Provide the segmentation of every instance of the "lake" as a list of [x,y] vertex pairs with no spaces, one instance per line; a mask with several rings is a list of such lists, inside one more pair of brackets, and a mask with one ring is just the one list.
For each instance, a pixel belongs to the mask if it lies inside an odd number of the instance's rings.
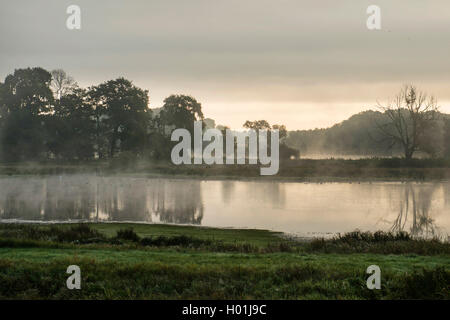
[[10,176],[0,177],[0,222],[21,221],[59,222],[66,221],[109,221],[186,224],[217,227],[254,228],[281,231],[303,236],[325,236],[359,229],[364,231],[389,230],[397,231],[403,230],[422,237],[440,236],[447,238],[450,233],[450,182],[414,183],[389,182],[355,183],[319,183],[213,180],[154,178],[115,176],[64,175],[60,176]]

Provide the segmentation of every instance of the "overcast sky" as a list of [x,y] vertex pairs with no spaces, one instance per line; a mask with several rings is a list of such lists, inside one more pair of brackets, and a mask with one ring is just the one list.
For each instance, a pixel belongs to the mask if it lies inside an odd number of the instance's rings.
[[[40,66],[50,70],[61,67],[74,77],[81,86],[88,86],[121,76],[150,91],[150,108],[160,107],[164,98],[173,93],[191,94],[202,103],[205,116],[236,129],[241,127],[245,120],[265,119],[272,123],[286,124],[289,129],[305,129],[329,126],[363,110],[374,108],[377,101],[383,102],[394,96],[403,84],[412,83],[437,97],[443,111],[450,112],[450,1],[446,0],[370,0],[310,0],[133,0],[72,0],[0,0],[0,80],[17,68]],[[66,25],[66,9],[71,3],[81,7],[81,30],[67,30]],[[371,3],[381,7],[381,31],[371,31],[366,28],[367,8]]]

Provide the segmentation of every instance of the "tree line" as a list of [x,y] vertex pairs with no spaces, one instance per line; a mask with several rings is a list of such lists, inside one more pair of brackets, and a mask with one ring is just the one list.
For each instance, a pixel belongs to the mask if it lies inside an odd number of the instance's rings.
[[[189,95],[171,95],[164,99],[162,109],[149,109],[149,92],[136,86],[130,80],[119,78],[86,88],[81,88],[65,71],[58,69],[50,72],[40,67],[17,69],[0,83],[0,160],[6,162],[37,161],[49,159],[73,160],[109,159],[119,156],[126,158],[140,158],[160,160],[169,160],[174,142],[170,140],[172,129],[183,128],[193,133],[194,121],[203,121],[204,128],[215,127],[214,120],[204,118],[201,103]],[[265,120],[245,121],[243,127],[247,129],[262,130],[278,129],[280,133],[280,155],[287,158],[297,155],[298,151],[286,146],[285,141],[288,132],[284,125],[271,125]],[[228,128],[219,124],[218,129],[224,131]]]
[[87,88],[80,88],[75,81],[62,70],[48,71],[42,68],[17,69],[0,83],[0,159],[7,162],[53,159],[73,160],[106,159],[122,154],[159,159],[170,157],[171,141],[167,129],[171,127],[184,128],[192,130],[194,121],[203,119],[201,104],[193,97],[186,95],[171,95],[164,100],[164,104],[159,114],[154,114],[150,108],[148,91],[135,86],[132,82],[124,78],[115,79]]
[[[109,159],[119,155],[168,161],[174,143],[170,139],[171,131],[176,128],[186,128],[192,133],[194,121],[202,120],[205,127],[215,126],[213,119],[204,119],[201,103],[189,95],[171,95],[165,99],[161,109],[149,109],[149,92],[136,86],[130,80],[119,78],[86,88],[79,87],[74,79],[61,69],[50,71],[38,67],[34,68],[17,69],[0,83],[0,160],[8,162],[27,161],[36,161],[48,159],[73,160]],[[345,155],[397,156],[402,155],[406,158],[411,158],[418,152],[433,157],[450,157],[450,116],[439,112],[434,98],[427,96],[412,86],[406,86],[391,103],[379,106],[379,110],[362,112],[341,123],[327,129],[288,131],[284,125],[270,125],[266,120],[246,121],[243,125],[244,129],[265,130],[280,130],[280,158],[289,158],[318,153]],[[225,131],[227,127],[220,125],[215,128]]]

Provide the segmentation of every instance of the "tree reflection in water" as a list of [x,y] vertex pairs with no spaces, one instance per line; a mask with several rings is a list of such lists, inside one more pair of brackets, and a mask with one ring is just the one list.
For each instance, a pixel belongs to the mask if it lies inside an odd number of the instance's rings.
[[82,176],[54,176],[42,178],[13,178],[0,180],[0,219],[11,219],[53,221],[82,220],[95,221],[133,221],[152,222],[154,218],[163,223],[201,224],[203,217],[203,207],[200,181],[148,179],[142,178]]
[[415,237],[423,237],[428,238],[440,235],[433,219],[430,214],[433,195],[438,187],[434,184],[414,187],[411,183],[407,183],[404,187],[404,197],[400,201],[399,212],[390,230],[394,232],[405,231],[409,231],[410,234]]
[[190,224],[200,225],[203,219],[204,207],[203,205],[200,181],[193,181],[183,180],[168,182],[161,179],[155,191],[156,194],[153,199],[154,208],[153,211],[158,215],[161,222],[169,223]]

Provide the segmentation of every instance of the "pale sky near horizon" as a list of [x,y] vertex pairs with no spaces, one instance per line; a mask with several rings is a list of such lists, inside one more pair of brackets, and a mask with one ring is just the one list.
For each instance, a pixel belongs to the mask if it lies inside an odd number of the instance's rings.
[[[325,0],[319,1],[287,0],[136,0],[132,1],[116,0],[34,0],[0,0],[0,82],[17,68],[40,66],[50,70],[62,67],[84,88],[122,75],[143,88],[149,90],[151,108],[161,107],[163,99],[173,93],[191,94],[201,102],[205,116],[216,120],[216,124],[226,125],[238,130],[246,120],[266,119],[271,123],[285,124],[289,130],[327,127],[343,120],[355,113],[375,107],[377,101],[384,102],[393,97],[404,84],[412,83],[427,92],[436,96],[443,112],[450,112],[450,2],[446,0],[423,1],[419,0]],[[67,30],[66,25],[66,8],[73,3],[81,7],[81,30]],[[373,4],[381,7],[381,31],[371,31],[366,28],[367,7]]]

